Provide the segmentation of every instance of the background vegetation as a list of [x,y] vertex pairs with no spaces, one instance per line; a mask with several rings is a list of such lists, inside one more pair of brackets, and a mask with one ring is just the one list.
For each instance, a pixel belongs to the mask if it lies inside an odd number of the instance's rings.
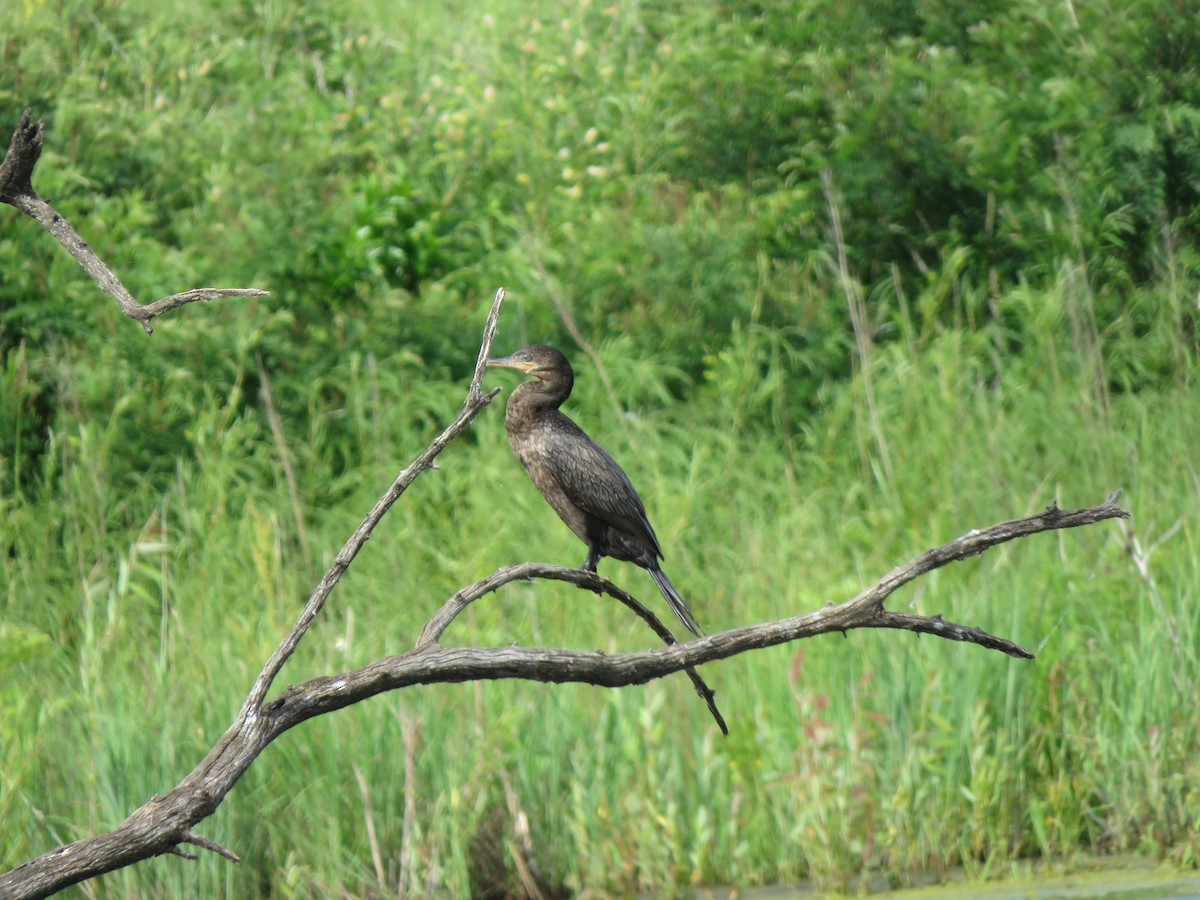
[[[709,668],[733,732],[723,741],[683,678],[618,692],[517,683],[447,686],[392,695],[305,725],[272,747],[204,829],[246,861],[159,859],[96,882],[98,896],[313,896],[482,892],[514,885],[511,847],[522,848],[546,882],[584,894],[811,879],[835,887],[864,871],[894,878],[961,865],[987,878],[1030,858],[1132,852],[1193,867],[1200,858],[1200,638],[1196,367],[1200,172],[1200,38],[1186,0],[1080,4],[844,0],[615,3],[224,0],[174,9],[140,0],[8,0],[0,46],[0,123],[7,130],[28,104],[49,128],[35,187],[55,202],[143,300],[201,285],[266,287],[269,300],[185,308],[145,338],[34,223],[7,209],[0,222],[0,866],[108,827],[188,772],[223,729],[327,561],[388,482],[461,403],[485,310],[497,285],[511,292],[498,350],[537,340],[563,345],[580,372],[572,413],[623,462],[648,502],[674,578],[710,631],[792,614],[845,598],[902,560],[973,527],[1125,488],[1133,523],[1034,539],[932,577],[894,601],[1008,634],[1038,652],[1032,664],[909,635],[857,633],[756,654]],[[285,674],[293,682],[406,649],[423,621],[456,587],[516,560],[579,561],[583,549],[545,506],[507,451],[498,406],[394,510]],[[634,649],[650,642],[615,609],[563,588],[539,584],[491,597],[454,630],[456,641]],[[609,562],[604,574],[653,599],[645,573]]]

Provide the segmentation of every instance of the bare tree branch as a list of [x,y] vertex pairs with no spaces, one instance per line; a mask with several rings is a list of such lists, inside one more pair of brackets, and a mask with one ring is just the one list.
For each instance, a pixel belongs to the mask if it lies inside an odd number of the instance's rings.
[[16,128],[8,150],[3,161],[0,161],[0,202],[12,203],[18,196],[34,194],[31,182],[32,174],[43,148],[44,142],[44,125],[40,121],[35,123],[31,122],[31,111],[27,108]]
[[[335,586],[391,506],[499,393],[482,393],[482,379],[505,296],[502,288],[495,295],[464,405],[457,418],[400,474],[347,541],[255,681],[233,723],[194,770],[165,796],[151,798],[111,832],[59,847],[0,876],[0,898],[42,897],[90,878],[164,853],[193,858],[183,846],[200,847],[237,863],[236,853],[192,830],[212,814],[260,754],[274,739],[303,722],[383,692],[416,685],[491,679],[519,679],[555,683],[577,682],[612,688],[643,683],[681,671],[687,673],[723,732],[726,728],[711,691],[695,669],[702,664],[815,635],[861,628],[893,628],[971,643],[1024,659],[1033,656],[1018,644],[975,627],[948,622],[941,617],[894,613],[884,608],[885,599],[906,583],[950,562],[977,555],[1007,541],[1045,531],[1090,525],[1110,518],[1128,518],[1115,493],[1095,509],[1061,510],[1054,504],[1041,514],[972,532],[900,566],[853,599],[805,615],[719,633],[680,644],[641,602],[594,573],[536,562],[506,567],[455,594],[426,624],[414,649],[339,675],[314,678],[266,699],[279,673],[325,605]],[[481,648],[442,647],[440,641],[457,616],[473,602],[512,581],[544,578],[570,583],[596,595],[612,597],[636,614],[667,646],[651,650],[620,654],[513,646]],[[203,289],[178,294],[145,306],[138,304],[84,242],[32,189],[31,177],[42,148],[43,130],[26,111],[0,168],[0,199],[31,215],[54,234],[127,315],[142,322],[148,333],[153,318],[186,303],[229,296],[261,296],[264,292]]]
[[[638,684],[738,654],[821,634],[860,628],[895,628],[976,644],[1019,658],[1031,658],[1033,654],[1009,640],[937,617],[894,613],[883,608],[884,599],[907,582],[938,567],[985,552],[1001,543],[1040,532],[1083,526],[1114,518],[1129,518],[1116,493],[1094,509],[1061,510],[1054,504],[1042,514],[973,531],[898,568],[851,600],[806,615],[720,633],[654,650],[621,654],[517,647],[443,648],[437,641],[458,613],[474,600],[510,582],[534,578],[559,580],[615,597],[631,609],[641,604],[591,572],[530,562],[502,569],[453,596],[426,626],[416,647],[407,653],[385,658],[348,673],[316,678],[289,688],[264,705],[248,701],[241,714],[204,760],[169,794],[149,801],[112,832],[59,848],[0,876],[0,897],[41,897],[82,880],[159,854],[175,852],[181,842],[215,849],[197,839],[191,827],[210,815],[257,757],[275,738],[304,721],[387,691],[424,684],[496,679],[522,679],[553,683],[577,682],[612,688]],[[282,647],[311,622],[308,607]],[[277,654],[263,673],[278,671]],[[255,692],[270,685],[261,675]]]
[[163,853],[179,853],[180,843],[190,843],[235,859],[233,853],[194,833],[191,827],[211,815],[244,772],[278,733],[277,717],[262,712],[263,701],[277,675],[320,612],[333,589],[386,512],[421,473],[432,467],[435,459],[499,393],[499,388],[483,395],[481,382],[505,295],[503,287],[497,291],[484,331],[481,349],[464,406],[458,417],[399,475],[343,547],[305,605],[301,613],[259,674],[234,722],[200,764],[168,795],[152,798],[112,832],[61,847],[0,876],[0,897],[42,897],[89,878]]
[[499,393],[499,387],[486,394],[482,393],[481,385],[491,344],[494,338],[505,294],[501,287],[496,293],[483,334],[481,349],[463,408],[458,417],[407,467],[403,470],[345,544],[307,602],[302,613],[276,650],[254,684],[233,727],[237,728],[239,722],[257,715],[268,690],[283,665],[293,652],[324,605],[334,587],[385,514],[421,473],[432,467],[435,459]]
[[234,863],[241,863],[240,858],[222,845],[208,838],[196,834],[189,830],[186,830],[182,837],[184,841],[215,853]]
[[[417,643],[417,650],[438,642],[448,626],[470,603],[512,581],[540,579],[565,581],[598,594],[607,594],[626,606],[647,624],[667,646],[677,643],[676,638],[654,614],[631,595],[591,571],[536,563],[525,563],[504,568],[460,591],[445,604],[425,626]],[[693,666],[685,666],[684,670],[695,687],[698,694],[705,700],[711,715],[725,736],[729,734],[727,725],[715,702],[715,695]]]
[[114,299],[125,315],[140,322],[148,335],[153,333],[152,319],[190,303],[225,298],[266,297],[268,292],[256,289],[201,288],[178,293],[144,305],[134,298],[117,277],[67,221],[51,205],[34,191],[31,181],[34,169],[43,149],[44,127],[42,122],[32,123],[30,110],[26,109],[15,131],[4,159],[0,164],[0,201],[13,206],[42,225],[79,263],[104,292]]

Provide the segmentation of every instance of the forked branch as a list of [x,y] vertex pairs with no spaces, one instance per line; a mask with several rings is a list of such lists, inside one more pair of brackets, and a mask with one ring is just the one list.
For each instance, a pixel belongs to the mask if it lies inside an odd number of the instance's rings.
[[89,245],[51,205],[33,190],[31,179],[44,145],[44,125],[40,122],[32,122],[30,109],[26,109],[14,133],[7,152],[0,166],[0,201],[13,206],[39,223],[76,259],[85,271],[118,305],[125,315],[141,323],[147,334],[153,334],[152,321],[157,317],[189,303],[225,298],[266,297],[268,292],[256,289],[201,288],[178,293],[147,304],[139,303]]
[[[511,581],[540,579],[564,581],[598,594],[607,594],[635,613],[668,646],[677,643],[676,638],[654,614],[631,595],[591,571],[531,562],[503,568],[455,594],[424,627],[415,649],[419,650],[438,643],[442,635],[455,618],[473,602]],[[684,670],[699,694],[705,701],[712,716],[724,735],[729,735],[728,727],[715,702],[715,695],[693,666],[685,666]]]
[[[384,658],[354,671],[312,679],[266,699],[277,676],[327,602],[335,586],[391,506],[498,394],[482,392],[482,377],[504,299],[503,288],[495,295],[466,399],[459,416],[402,471],[339,552],[290,629],[263,668],[233,723],[197,767],[166,795],[150,799],[113,831],[59,847],[0,876],[0,898],[42,897],[95,876],[165,853],[191,857],[184,845],[210,850],[236,863],[236,853],[194,832],[193,827],[211,815],[262,751],[279,736],[300,723],[383,692],[416,685],[491,679],[521,679],[556,683],[575,682],[613,688],[643,683],[681,671],[687,673],[723,732],[726,728],[709,689],[695,667],[753,650],[826,633],[861,628],[889,628],[914,631],[975,644],[1025,659],[1033,655],[1010,640],[933,616],[894,613],[884,608],[885,599],[904,584],[947,563],[982,553],[1001,543],[1040,532],[1092,524],[1111,518],[1128,518],[1115,493],[1097,508],[1062,511],[1054,504],[1041,514],[972,532],[899,567],[851,600],[809,614],[720,633],[679,644],[658,618],[633,597],[592,572],[537,563],[506,567],[455,594],[427,623],[415,647],[405,654]],[[667,646],[651,650],[619,654],[525,647],[451,648],[440,645],[445,631],[469,604],[515,580],[556,579],[622,603],[648,625]],[[25,114],[0,169],[0,199],[33,216],[54,234],[129,317],[139,320],[149,333],[152,318],[191,301],[221,297],[263,295],[258,291],[191,290],[145,306],[137,303],[78,235],[32,190],[31,177],[42,147],[42,128]]]
[[238,723],[257,714],[268,691],[275,678],[325,604],[332,590],[389,509],[421,474],[432,467],[436,458],[499,393],[499,387],[486,394],[482,393],[482,380],[491,346],[496,332],[505,294],[501,287],[496,294],[484,329],[480,351],[465,403],[457,418],[411,463],[397,477],[345,544],[307,602],[301,614],[259,675],[233,727],[237,729]]
[[[686,670],[697,682],[694,667],[749,651],[827,633],[860,628],[895,628],[976,644],[1024,659],[1033,655],[1015,642],[938,617],[894,613],[883,608],[884,600],[905,583],[947,563],[977,555],[1007,541],[1045,531],[1077,527],[1128,516],[1115,493],[1094,509],[1062,510],[1055,505],[1038,515],[973,531],[898,568],[853,599],[806,615],[733,630],[649,651],[620,654],[520,647],[446,648],[438,641],[459,613],[471,603],[514,580],[549,579],[572,583],[586,590],[614,597],[644,619],[662,638],[665,627],[636,600],[593,573],[532,562],[504,568],[455,594],[427,623],[414,650],[339,675],[319,677],[289,688],[265,704],[247,702],[238,718],[200,765],[169,794],[149,801],[113,832],[54,850],[0,877],[0,897],[40,897],[84,879],[160,854],[178,852],[182,843],[205,847],[233,859],[233,853],[197,836],[191,827],[211,814],[255,759],[273,740],[302,722],[390,690],[426,684],[496,679],[519,679],[555,683],[577,682],[612,688],[634,685]],[[278,651],[256,684],[252,697],[268,687],[281,662]],[[308,607],[284,644],[302,635],[311,621]],[[710,693],[701,683],[696,686],[722,725]]]

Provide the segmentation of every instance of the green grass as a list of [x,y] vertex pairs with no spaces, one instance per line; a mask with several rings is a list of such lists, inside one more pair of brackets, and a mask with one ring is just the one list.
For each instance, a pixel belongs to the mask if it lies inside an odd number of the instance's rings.
[[[225,0],[179,13],[142,1],[32,0],[10,10],[0,111],[11,122],[27,104],[49,127],[35,182],[144,300],[204,284],[266,287],[269,300],[188,307],[159,322],[148,341],[31,222],[5,210],[0,225],[0,868],[111,826],[188,773],[228,725],[262,665],[344,540],[398,472],[459,409],[491,293],[510,289],[497,351],[546,340],[566,348],[580,376],[569,410],[631,473],[667,552],[665,566],[709,632],[801,613],[848,598],[901,562],[974,528],[1060,505],[1092,505],[1120,487],[1132,521],[1037,536],[929,575],[890,602],[1013,637],[1038,654],[1032,663],[904,633],[856,632],[750,654],[705,669],[732,730],[724,740],[683,677],[619,691],[513,682],[438,686],[384,696],[297,728],[268,749],[201,830],[245,861],[155,859],[91,885],[101,897],[460,895],[515,881],[506,841],[524,847],[545,881],[587,896],[811,879],[830,887],[964,866],[973,877],[1001,877],[1034,859],[1129,852],[1194,868],[1200,855],[1198,695],[1196,309],[1197,43],[1147,0],[1112,15],[1025,2],[967,17],[931,6],[764,3],[672,4],[392,4]],[[498,403],[420,479],[380,526],[280,679],[280,687],[406,650],[429,615],[460,586],[522,559],[577,565],[585,550],[543,502],[508,450]],[[655,643],[616,606],[559,584],[513,585],[471,607],[446,642],[633,650]],[[841,250],[863,291],[870,352],[859,353],[837,264]],[[601,572],[659,609],[645,572],[606,560]],[[267,415],[261,361],[299,485],[293,498]],[[842,247],[830,233],[831,201],[844,227]]]
[[[970,361],[952,335],[913,355],[882,353],[871,373],[893,475],[885,481],[854,385],[832,394],[790,460],[767,429],[732,434],[704,408],[669,408],[616,425],[583,364],[576,415],[623,460],[646,495],[674,575],[711,631],[836,603],[904,559],[974,527],[1059,503],[1086,505],[1123,486],[1133,522],[1030,538],[926,578],[890,601],[1013,636],[1038,654],[1031,663],[907,634],[858,632],[752,654],[707,668],[733,732],[723,741],[683,678],[620,691],[512,682],[432,687],[377,699],[297,729],[268,750],[204,829],[247,862],[158,860],[102,880],[113,895],[394,891],[403,859],[408,884],[466,891],[475,837],[486,826],[511,836],[516,814],[525,815],[541,871],[577,891],[660,889],[685,882],[755,884],[810,877],[839,886],[864,869],[905,874],[961,864],[988,876],[1029,855],[1132,851],[1187,861],[1195,840],[1197,614],[1189,601],[1197,560],[1193,454],[1198,403],[1188,390],[1115,397],[1108,413],[1090,410],[1071,381],[1034,388],[1005,372],[998,387],[975,383]],[[25,509],[8,565],[10,601],[25,629],[54,636],[13,666],[7,690],[4,861],[14,863],[51,845],[116,825],[130,809],[179,780],[221,732],[322,566],[372,500],[429,434],[389,434],[387,459],[362,462],[337,508],[305,510],[312,563],[300,557],[289,498],[268,452],[239,438],[245,422],[222,418],[167,492],[116,499],[77,465],[62,473],[63,500],[52,518]],[[507,451],[497,406],[415,486],[377,532],[282,678],[286,683],[355,666],[410,646],[425,618],[459,585],[522,558],[576,562],[582,548],[544,505]],[[450,632],[452,642],[633,649],[653,643],[616,608],[560,585],[521,586],[483,600]],[[405,737],[417,728],[411,843],[403,847]],[[125,503],[146,526],[103,533],[96,511]],[[606,574],[654,602],[653,587],[643,572],[608,561]],[[387,882],[377,886],[366,835],[367,797]],[[54,534],[75,534],[69,559],[48,567]],[[460,400],[462,384],[440,383],[447,415]],[[1153,585],[1138,571],[1130,547],[1135,534]],[[612,371],[624,360],[605,350]]]

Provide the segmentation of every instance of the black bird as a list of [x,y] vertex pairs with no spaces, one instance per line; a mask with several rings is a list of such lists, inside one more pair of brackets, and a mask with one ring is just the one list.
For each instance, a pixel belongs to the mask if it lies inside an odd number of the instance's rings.
[[641,500],[624,471],[607,452],[559,409],[573,391],[574,373],[563,352],[546,345],[532,345],[507,357],[487,359],[487,366],[516,370],[537,380],[521,383],[508,399],[505,423],[510,445],[544,498],[573,532],[589,547],[583,569],[594,572],[600,558],[605,556],[635,563],[649,572],[669,605],[686,627],[698,637],[703,634],[688,605],[659,566],[662,552]]

